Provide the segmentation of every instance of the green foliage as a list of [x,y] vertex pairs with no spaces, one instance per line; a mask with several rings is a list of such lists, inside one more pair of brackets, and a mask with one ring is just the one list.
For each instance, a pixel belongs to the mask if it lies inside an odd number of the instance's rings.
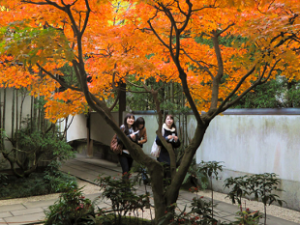
[[241,207],[242,203],[242,197],[244,197],[249,194],[248,188],[247,188],[249,184],[248,176],[246,175],[244,176],[232,178],[234,177],[232,177],[225,179],[224,183],[225,187],[230,188],[228,187],[233,186],[231,190],[228,194],[227,197],[229,197],[232,201],[233,205],[234,204],[237,202]]
[[274,202],[278,202],[279,205],[282,206],[283,201],[278,198],[280,197],[272,192],[275,191],[282,191],[282,190],[278,188],[280,182],[276,174],[272,173],[263,173],[265,174],[260,174],[252,175],[249,179],[249,188],[251,191],[250,193],[254,195],[256,200],[260,199],[262,203],[266,206],[266,205],[270,205]]
[[199,166],[199,171],[202,172],[208,176],[210,180],[211,191],[212,207],[212,219],[214,215],[214,210],[213,193],[213,186],[212,179],[214,174],[216,180],[218,180],[218,175],[219,171],[223,171],[223,165],[219,164],[222,162],[210,161],[206,162],[202,161]]
[[[191,205],[191,210],[187,212],[187,209],[185,205],[185,208],[181,211],[178,207],[178,210],[174,210],[174,208],[178,205],[174,204],[168,207],[168,209],[165,213],[165,214],[161,219],[158,224],[159,225],[165,224],[167,220],[168,221],[167,225],[187,224],[185,225],[207,225],[211,224],[216,225],[224,225],[228,223],[224,222],[218,221],[217,220],[213,218],[212,201],[207,201],[203,199],[203,196],[202,196],[198,198],[193,198]],[[179,211],[179,213],[176,213],[176,211]],[[172,219],[170,221],[170,218],[174,218]]]
[[207,189],[207,188],[209,184],[209,180],[207,174],[201,168],[196,165],[196,163],[195,159],[194,159],[191,164],[182,184],[184,188],[185,187],[190,188],[190,186],[194,186],[203,190]]
[[[13,146],[12,150],[0,149],[4,158],[10,162],[11,168],[15,175],[19,177],[29,176],[33,172],[37,169],[40,162],[44,160],[49,162],[58,160],[62,162],[70,158],[74,157],[74,153],[71,146],[62,139],[58,133],[54,132],[48,132],[44,133],[34,129],[29,125],[30,123],[28,120],[26,128],[20,129],[16,134],[14,138],[9,138],[6,136],[4,137],[11,142]],[[20,169],[18,171],[14,168],[16,164]],[[2,137],[6,134],[2,131]]]
[[[154,224],[150,221],[149,220],[137,217],[129,216],[124,216],[126,217],[122,217],[122,223],[121,225],[152,225]],[[96,218],[97,222],[97,225],[119,225],[118,221],[116,224],[115,219],[115,214],[111,213],[110,214],[100,215],[100,216]]]
[[144,166],[140,164],[136,164],[136,165],[132,167],[131,171],[132,173],[136,173],[136,176],[134,177],[134,181],[138,183],[140,186],[143,182],[144,185],[150,184],[151,182],[149,175],[147,171],[147,168]]
[[58,177],[50,176],[43,173],[33,173],[28,177],[18,178],[14,176],[7,176],[5,179],[5,183],[2,183],[2,177],[0,181],[0,187],[1,185],[0,194],[0,199],[8,199],[26,197],[34,196],[39,195],[44,195],[52,193],[56,193],[61,191],[65,191],[66,185],[71,182],[74,183],[76,182],[76,179],[66,174],[62,174]]
[[2,198],[8,194],[7,192],[8,190],[7,191],[6,187],[8,184],[8,177],[5,175],[8,175],[4,173],[0,173],[0,198]]
[[[188,211],[186,206],[182,211],[178,207],[178,211],[173,209],[178,205],[174,204],[169,207],[165,214],[161,219],[158,224],[159,225],[165,224],[167,220],[167,224],[170,225],[184,224],[189,225],[232,225],[236,224],[243,225],[259,225],[259,220],[262,216],[260,215],[259,211],[251,212],[248,208],[243,211],[238,211],[236,214],[238,215],[235,220],[236,221],[231,222],[219,221],[213,217],[213,207],[217,207],[217,204],[213,205],[213,201],[205,200],[203,196],[202,196],[198,198],[193,198],[190,208],[192,209]],[[170,218],[174,218],[171,221]]]
[[299,95],[300,96],[299,82],[294,80],[288,80],[283,77],[277,77],[277,79],[272,80],[262,85],[257,86],[254,91],[249,93],[239,101],[235,108],[269,108],[296,107],[300,107]]
[[[144,85],[148,86],[149,89],[153,89],[157,90],[160,89],[157,96],[160,103],[161,110],[166,110],[170,113],[174,114],[179,113],[183,113],[191,110],[185,106],[183,93],[181,85],[179,83],[175,83],[171,81],[167,83],[160,81],[157,82],[154,78],[148,78],[145,82],[141,83],[140,81],[135,81],[135,77],[133,76],[129,79],[131,83],[133,83],[137,86],[133,86],[127,83],[127,88],[129,91],[126,96],[127,111],[134,110],[132,111],[145,110],[156,110],[156,106],[152,94],[148,93],[140,93],[144,91],[144,89],[140,87]],[[114,110],[118,110],[117,106]]]
[[275,191],[283,191],[278,188],[280,182],[276,174],[272,173],[265,173],[263,174],[257,174],[250,176],[245,175],[245,176],[233,178],[229,178],[225,180],[225,187],[230,188],[230,186],[234,186],[229,193],[228,196],[234,204],[236,201],[241,205],[241,197],[247,197],[245,196],[251,197],[252,194],[256,200],[261,200],[264,205],[270,205],[274,202],[278,202],[279,205],[282,205],[283,201],[277,198],[280,197],[272,192]]
[[[2,27],[0,35],[1,40],[0,45],[0,52],[6,51],[9,55],[10,54],[14,55],[19,53],[21,48],[23,50],[22,53],[18,59],[24,64],[34,65],[39,59],[40,63],[44,58],[45,63],[50,54],[53,60],[61,59],[63,55],[68,61],[72,60],[74,56],[73,51],[70,47],[69,43],[62,31],[49,27],[47,29],[43,28],[34,28],[26,24],[26,21],[16,23],[12,23],[4,29]],[[51,46],[56,51],[51,51],[50,48],[45,48],[45,46]],[[9,41],[4,36],[5,34],[10,36]],[[35,48],[29,48],[29,46],[33,46],[34,44]],[[42,53],[37,54],[41,49]]]
[[70,183],[67,187],[67,191],[61,194],[58,201],[54,202],[56,203],[48,208],[51,211],[46,211],[47,218],[45,224],[46,225],[75,225],[73,224],[82,225],[92,225],[96,224],[94,209],[94,207],[91,200],[85,198],[82,193],[81,189],[77,189],[75,183]]
[[137,209],[144,210],[144,208],[150,208],[149,193],[144,194],[140,195],[136,195],[133,191],[134,189],[133,187],[135,183],[133,181],[129,180],[125,182],[123,179],[117,179],[114,177],[99,177],[98,182],[100,186],[103,191],[101,197],[110,199],[112,204],[112,209],[115,213],[114,214],[115,218],[114,219],[115,224],[121,224],[124,217],[129,213]]
[[237,212],[238,217],[236,217],[236,221],[235,221],[231,224],[246,225],[258,225],[259,223],[259,219],[263,217],[262,216],[258,211],[251,212],[248,208],[245,210]]
[[225,180],[225,186],[227,187],[234,186],[229,193],[228,196],[234,204],[236,200],[240,206],[241,210],[241,215],[243,215],[243,211],[241,205],[241,197],[249,197],[254,196],[255,200],[260,200],[264,205],[265,223],[266,225],[266,206],[272,204],[276,202],[281,206],[284,201],[279,199],[279,195],[272,193],[275,191],[283,191],[278,188],[280,182],[276,174],[272,173],[266,173],[262,174],[257,174],[250,176],[246,176],[234,178],[229,178]]
[[59,161],[52,161],[47,167],[45,171],[44,172],[44,179],[49,188],[48,188],[51,193],[55,193],[62,192],[68,189],[69,184],[72,183],[76,182],[76,178],[61,172],[60,170],[61,164]]
[[202,161],[199,166],[199,171],[203,172],[203,173],[207,174],[207,176],[211,178],[213,174],[214,176],[215,174],[215,179],[218,180],[218,175],[219,171],[223,171],[223,165],[221,165],[219,164],[223,162],[210,161],[206,162]]
[[71,146],[59,137],[58,134],[52,135],[54,134],[49,132],[44,134],[38,131],[33,131],[29,128],[25,128],[18,131],[18,145],[22,152],[26,154],[29,159],[32,154],[36,154],[41,155],[46,153],[50,153],[47,156],[47,160],[60,159],[58,160],[62,161],[66,160],[75,156]]

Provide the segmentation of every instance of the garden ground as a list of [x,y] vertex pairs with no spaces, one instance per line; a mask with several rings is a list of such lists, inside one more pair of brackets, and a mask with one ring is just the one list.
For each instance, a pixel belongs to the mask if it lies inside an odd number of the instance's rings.
[[[58,199],[59,194],[51,194],[51,195],[31,197],[27,198],[7,200],[0,201],[0,225],[5,224],[9,225],[28,224],[38,224],[34,223],[43,220],[45,216],[44,211]],[[77,177],[79,186],[84,186],[83,191],[86,197],[92,200],[99,196],[101,193],[98,186],[94,185],[95,179],[101,174],[116,177],[120,176],[121,170],[116,164],[102,160],[96,159],[90,159],[83,157],[77,156],[77,158],[70,160],[63,166],[62,171],[63,171]],[[293,225],[300,224],[300,212],[295,211],[275,206],[270,206],[267,210],[267,224],[272,225]],[[225,199],[226,195],[220,193],[214,192],[215,203],[219,205],[215,208],[216,214],[216,218],[225,221],[229,221],[233,220],[238,209],[238,205],[232,205],[229,199]],[[181,191],[178,200],[179,209],[183,209],[185,205],[189,205],[192,199],[200,195],[206,198],[210,198],[210,191],[200,191],[196,193]],[[256,202],[247,200],[246,207],[253,211],[258,210],[263,211],[263,204]],[[154,218],[154,209],[143,212],[135,212],[135,215],[141,217],[151,219],[151,212]],[[104,199],[99,202],[98,206],[102,208],[110,208],[110,201]],[[137,186],[137,193],[141,194],[145,192],[145,186]],[[147,191],[151,191],[151,187],[146,185]]]

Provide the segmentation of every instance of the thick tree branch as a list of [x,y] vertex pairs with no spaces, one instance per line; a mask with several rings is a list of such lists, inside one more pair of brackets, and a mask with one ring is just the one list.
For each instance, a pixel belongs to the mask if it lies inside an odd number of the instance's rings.
[[[241,80],[234,90],[231,93],[220,106],[216,112],[211,116],[211,120],[212,119],[221,112],[222,112],[229,108],[236,103],[257,86],[263,84],[268,81],[270,77],[276,66],[281,59],[277,59],[279,60],[276,60],[273,66],[271,67],[269,72],[265,79],[263,79],[264,77],[264,75],[267,69],[267,65],[269,65],[266,63],[263,69],[262,73],[256,81],[247,89],[239,96],[237,98],[230,102],[227,101],[234,95],[241,85],[238,85],[243,83],[242,78]],[[243,80],[245,80],[246,79],[244,75]],[[250,69],[249,73],[251,71]]]
[[82,90],[76,87],[72,86],[57,78],[51,73],[50,72],[46,70],[41,66],[37,63],[37,65],[42,71],[43,72],[59,83],[62,86],[68,88],[72,90],[82,92]]
[[[255,64],[241,79],[234,89],[233,90],[221,104],[215,112],[213,113],[212,118],[213,118],[218,114],[223,111],[224,111],[223,109],[224,105],[228,102],[230,98],[234,96],[234,95],[240,87],[244,82],[255,70],[257,65]],[[266,69],[266,65],[265,64],[264,70]]]
[[212,38],[215,52],[218,64],[218,70],[217,74],[214,78],[213,80],[212,93],[211,104],[210,109],[215,109],[217,108],[219,92],[219,85],[223,76],[224,72],[224,68],[221,50],[220,47],[218,38],[219,38],[217,31],[213,31],[212,34],[213,34]]

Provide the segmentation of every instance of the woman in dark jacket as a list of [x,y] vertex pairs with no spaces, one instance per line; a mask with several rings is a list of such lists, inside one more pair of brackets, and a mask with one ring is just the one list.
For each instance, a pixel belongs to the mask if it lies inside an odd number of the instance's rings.
[[[163,125],[163,129],[162,134],[165,139],[167,142],[172,144],[173,150],[179,147],[181,143],[177,135],[177,133],[173,115],[167,114],[165,118],[165,122]],[[163,145],[161,141],[157,135],[156,140],[156,144],[161,147],[160,155],[157,159],[158,161],[163,163],[165,172],[165,174],[164,172],[165,178],[169,179],[171,178],[170,167],[170,158],[169,154],[167,150]]]

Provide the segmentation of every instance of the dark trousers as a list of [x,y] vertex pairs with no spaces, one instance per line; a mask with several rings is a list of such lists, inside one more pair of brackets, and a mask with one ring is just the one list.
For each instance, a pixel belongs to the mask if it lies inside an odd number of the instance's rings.
[[122,169],[123,181],[125,181],[129,179],[129,172],[132,166],[133,162],[133,160],[131,156],[130,155],[123,152],[120,156],[119,154],[119,161],[121,165]]
[[164,171],[164,181],[163,179],[164,186],[166,186],[170,185],[171,181],[171,174],[170,165],[166,164],[163,165]]

